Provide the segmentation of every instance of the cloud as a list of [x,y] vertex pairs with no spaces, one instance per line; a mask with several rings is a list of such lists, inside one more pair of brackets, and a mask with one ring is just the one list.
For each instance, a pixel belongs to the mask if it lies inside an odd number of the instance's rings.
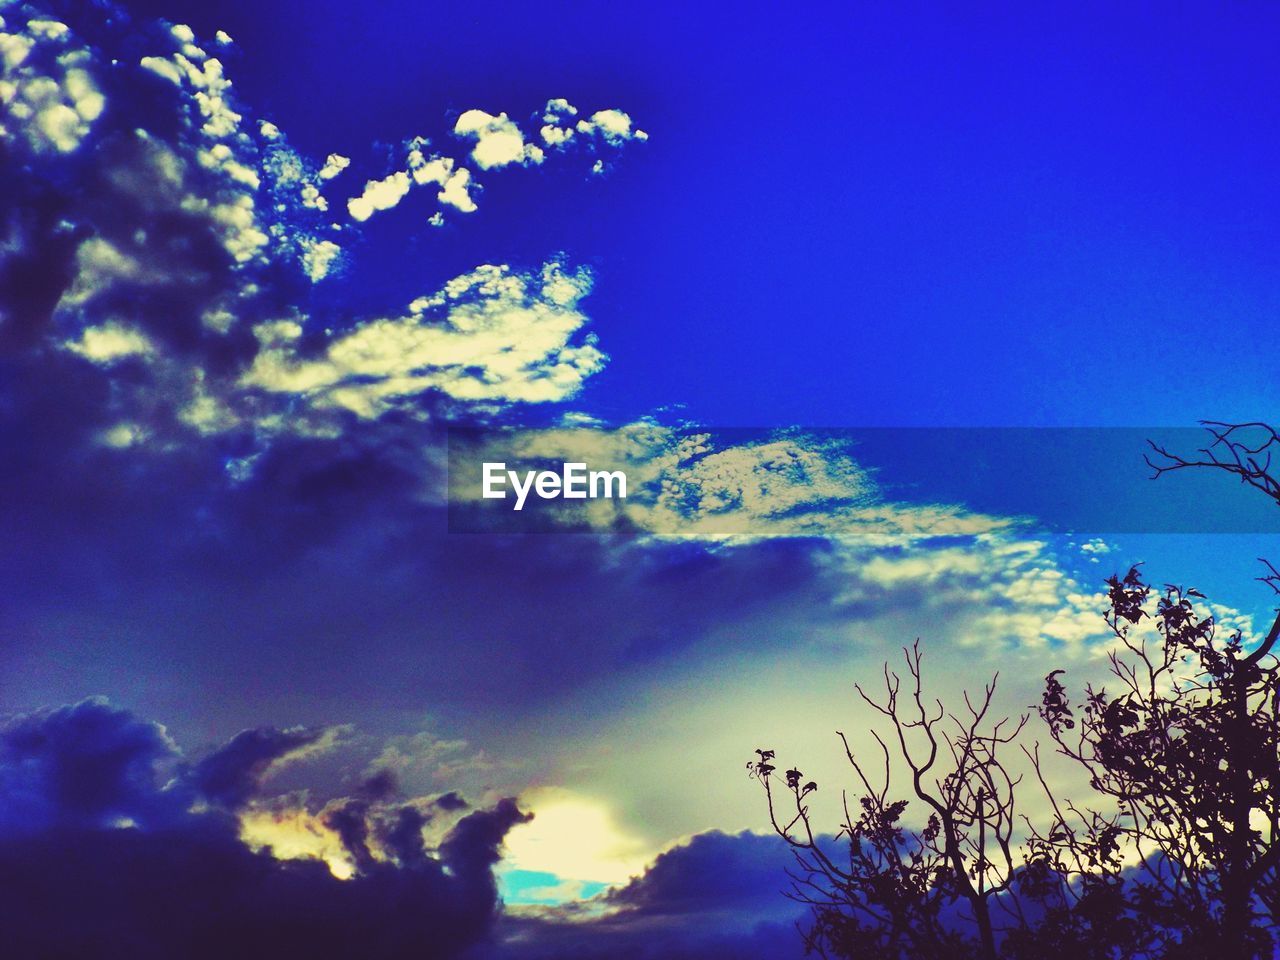
[[301,729],[279,730],[272,728],[258,728],[241,732],[226,745],[200,762],[190,774],[190,782],[204,797],[228,809],[239,809],[256,795],[270,769],[290,757],[296,757],[323,742],[324,732]]
[[442,188],[437,195],[438,200],[463,212],[474,212],[477,207],[469,192],[473,186],[470,171],[463,167],[458,167],[452,158],[434,154],[429,159],[424,156],[421,148],[426,144],[417,144],[410,149],[408,156],[408,167],[415,183],[420,185],[435,184]]
[[648,139],[648,133],[633,126],[632,118],[626,112],[616,109],[607,109],[593,113],[589,118],[577,121],[576,128],[581,135],[597,137],[615,147],[632,140],[643,141]]
[[[475,197],[480,188],[469,169],[456,158],[437,152],[429,152],[430,139],[419,136],[405,141],[404,169],[396,169],[382,178],[368,181],[362,194],[348,200],[348,212],[357,222],[367,221],[376,211],[394,208],[407,195],[411,186],[437,185],[436,201],[460,212],[471,213],[478,209]],[[495,115],[479,109],[469,109],[460,114],[453,127],[454,137],[475,142],[468,156],[475,167],[485,172],[512,166],[528,167],[542,164],[546,158],[544,147],[528,141],[520,126],[504,112]],[[648,140],[648,134],[635,128],[629,115],[618,109],[599,110],[589,118],[572,123],[579,110],[562,98],[549,99],[542,115],[539,135],[546,149],[566,150],[572,142],[582,141],[594,149],[603,144],[615,151],[628,142]],[[443,223],[442,211],[436,211],[429,222]],[[603,161],[596,161],[592,170],[598,174],[604,170]],[[412,181],[402,179],[406,173]]]
[[480,109],[470,109],[462,113],[456,121],[453,132],[455,136],[476,140],[470,155],[473,161],[483,170],[498,168],[514,163],[524,165],[541,163],[544,158],[543,151],[534,145],[525,143],[522,131],[504,112],[494,116]]
[[161,767],[178,759],[177,749],[159,724],[142,721],[98,698],[77,704],[9,718],[0,727],[0,837],[22,836],[54,829],[105,829],[127,824],[144,829],[165,826],[183,815],[186,798],[181,791],[160,784]]
[[[354,272],[350,222],[333,223],[328,184],[353,165],[342,153],[315,160],[292,148],[285,132],[238,100],[222,59],[229,38],[205,45],[189,27],[110,19],[84,43],[78,18],[63,23],[18,7],[6,12],[2,51],[11,64],[0,97],[49,106],[15,110],[0,133],[9,149],[0,159],[0,173],[12,187],[0,202],[0,360],[37,378],[50,396],[66,383],[100,403],[66,405],[84,415],[60,440],[81,447],[171,454],[218,442],[231,451],[223,480],[243,484],[265,449],[285,435],[326,441],[345,436],[369,450],[386,444],[394,432],[384,418],[407,413],[412,421],[486,418],[514,405],[563,402],[606,363],[579,303],[590,289],[589,275],[552,259],[539,270],[484,263],[398,310],[367,307],[336,322],[333,309],[316,316],[309,286]],[[417,138],[406,142],[403,164],[364,181],[364,189],[342,203],[357,224],[401,203],[415,187],[430,187],[449,211],[475,212],[480,188],[469,169]],[[518,127],[510,118],[469,113],[461,129],[494,164]],[[70,110],[79,120],[55,125]],[[30,417],[14,406],[4,416]]]
[[19,139],[36,155],[71,153],[79,147],[103,113],[106,101],[88,67],[92,58],[89,50],[75,41],[66,25],[58,21],[32,17],[27,22],[25,32],[6,31],[4,21],[0,21],[0,59],[5,67],[0,86],[0,106],[4,107],[5,117],[0,133]]
[[351,159],[336,153],[330,153],[327,158],[318,175],[320,179],[327,180],[331,179],[337,176],[350,165]]
[[370,218],[375,211],[392,209],[409,193],[410,181],[408,174],[402,171],[397,171],[380,180],[367,181],[363,192],[360,196],[347,200],[348,211],[354,220],[364,221]]
[[125,357],[145,357],[155,355],[155,346],[144,333],[121,324],[109,322],[101,326],[85,328],[78,339],[64,343],[66,349],[98,364],[107,364]]
[[540,135],[543,141],[548,147],[555,148],[563,146],[574,137],[574,130],[570,119],[578,114],[579,110],[563,98],[554,98],[547,101],[542,119],[544,124],[540,129]]
[[787,883],[783,869],[791,864],[790,850],[777,838],[744,832],[735,835],[712,831],[694,836],[688,841],[661,854],[640,875],[601,897],[609,904],[635,914],[660,915],[682,915],[723,910],[765,917],[779,912],[778,895]]
[[[636,127],[630,115],[621,109],[611,108],[597,111],[589,116],[575,121],[580,111],[565,98],[553,98],[547,102],[542,115],[539,136],[548,150],[563,151],[579,146],[596,153],[605,148],[612,156],[629,142],[645,142],[649,137],[648,133]],[[593,161],[589,171],[595,175],[603,175],[612,165],[601,158]]]
[[785,870],[791,863],[791,853],[778,838],[745,833],[734,835],[713,831],[697,835],[661,854],[632,880],[587,902],[556,908],[533,908],[509,913],[500,926],[500,941],[483,953],[485,957],[530,960],[555,957],[563,960],[689,958],[704,960],[780,960],[803,957],[803,947],[793,925],[804,911],[780,894],[787,884]]
[[440,202],[450,205],[463,212],[474,212],[477,207],[471,196],[472,182],[470,172],[465,168],[457,168],[442,185],[442,190],[436,195]]
[[606,358],[590,336],[575,344],[574,337],[587,320],[577,305],[591,288],[587,271],[570,272],[552,261],[536,276],[518,274],[506,266],[487,265],[450,282],[440,292],[414,300],[403,316],[365,322],[332,339],[317,356],[304,352],[301,326],[289,321],[263,324],[256,331],[261,349],[237,385],[242,389],[296,397],[318,411],[341,410],[370,421],[429,392],[472,403],[546,402],[567,399],[579,390],[584,380],[602,367]]
[[[255,850],[241,840],[233,810],[265,801],[255,796],[263,766],[316,744],[317,737],[296,731],[250,730],[191,769],[161,728],[97,699],[9,719],[0,729],[0,917],[9,949],[21,956],[92,955],[108,944],[113,952],[139,958],[226,956],[265,958],[300,952],[312,957],[455,957],[487,939],[499,903],[493,871],[508,831],[528,819],[511,798],[459,816],[430,852],[421,833],[430,820],[415,805],[354,798],[331,801],[316,821],[329,831],[353,867],[344,880],[314,855],[281,858],[268,849]],[[303,808],[284,805],[279,815],[303,816]]]

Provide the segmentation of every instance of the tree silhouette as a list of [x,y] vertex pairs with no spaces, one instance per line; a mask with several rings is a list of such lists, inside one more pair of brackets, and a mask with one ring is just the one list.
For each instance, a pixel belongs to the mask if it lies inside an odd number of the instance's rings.
[[[904,692],[901,675],[884,667],[884,699],[876,700],[858,684],[860,698],[888,720],[894,749],[909,769],[913,796],[929,810],[927,824],[919,831],[906,830],[900,822],[909,800],[890,800],[890,748],[878,732],[871,731],[881,751],[878,777],[854,754],[843,732],[838,734],[864,791],[853,812],[845,797],[844,818],[835,841],[846,841],[847,863],[814,835],[807,799],[818,787],[795,768],[784,773],[790,809],[782,815],[774,801],[772,751],[757,751],[758,759],[747,766],[763,785],[773,827],[793,848],[801,872],[793,877],[792,897],[811,906],[815,923],[803,932],[807,946],[824,956],[947,958],[996,955],[992,904],[1015,878],[1015,789],[1018,783],[1001,762],[1001,752],[1018,737],[1028,717],[990,719],[995,680],[976,699],[964,698],[965,710],[951,713],[939,701],[925,702],[921,684],[921,655],[918,642],[904,651],[910,685]],[[948,906],[958,899],[968,905],[977,940],[948,923]]]
[[[1088,791],[1082,796],[1054,794],[1039,744],[1026,744],[1025,718],[992,717],[995,679],[957,712],[922,697],[920,645],[905,650],[909,684],[885,666],[883,699],[857,692],[887,722],[888,736],[872,731],[878,750],[874,765],[840,737],[861,789],[834,837],[821,837],[811,822],[810,801],[818,786],[795,769],[785,771],[781,790],[774,752],[760,749],[748,769],[763,784],[772,824],[797,855],[790,896],[810,906],[811,921],[802,931],[807,949],[832,958],[1052,958],[1132,960],[1220,957],[1230,960],[1270,957],[1277,946],[1277,909],[1280,905],[1280,669],[1274,649],[1280,636],[1280,614],[1260,641],[1220,629],[1206,598],[1193,588],[1147,585],[1137,567],[1109,579],[1106,623],[1118,643],[1109,656],[1111,688],[1088,686],[1073,700],[1061,669],[1049,671],[1037,709],[1052,751],[1085,773]],[[1268,425],[1206,423],[1213,441],[1191,459],[1153,445],[1147,460],[1157,475],[1193,467],[1229,472],[1280,504],[1280,484],[1271,473],[1271,452],[1280,449],[1280,434]],[[1050,812],[1040,824],[1014,816],[1018,791],[1034,786],[1045,795]],[[1023,753],[1039,784],[1022,786],[1005,761],[1011,745]],[[894,755],[908,775],[909,791],[896,798],[889,789]],[[910,803],[923,804],[927,820],[914,830],[903,823]],[[1280,573],[1268,563],[1262,581],[1280,590]]]

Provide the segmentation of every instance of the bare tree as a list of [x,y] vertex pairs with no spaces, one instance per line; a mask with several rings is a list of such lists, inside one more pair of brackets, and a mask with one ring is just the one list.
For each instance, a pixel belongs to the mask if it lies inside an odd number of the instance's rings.
[[[877,699],[857,685],[859,697],[887,721],[886,735],[871,731],[880,753],[875,770],[856,756],[843,732],[837,733],[863,791],[851,810],[848,794],[842,795],[844,819],[833,843],[824,843],[814,832],[808,798],[818,787],[796,768],[784,772],[786,805],[775,796],[775,752],[763,749],[748,767],[765,789],[772,825],[797,853],[792,897],[810,906],[814,923],[803,931],[807,946],[823,956],[955,958],[970,956],[993,960],[998,955],[994,906],[1017,910],[1015,898],[999,899],[1015,878],[1015,789],[1019,783],[1002,764],[1001,751],[1018,738],[1028,718],[991,717],[995,678],[976,697],[964,696],[964,709],[952,712],[937,700],[927,701],[922,690],[919,641],[904,651],[909,681],[904,691],[902,677],[885,665],[883,697]],[[924,806],[928,818],[920,830],[908,830],[901,821],[910,801],[890,798],[891,750],[908,769],[910,796]],[[958,901],[967,908],[967,916],[955,917],[951,907]]]

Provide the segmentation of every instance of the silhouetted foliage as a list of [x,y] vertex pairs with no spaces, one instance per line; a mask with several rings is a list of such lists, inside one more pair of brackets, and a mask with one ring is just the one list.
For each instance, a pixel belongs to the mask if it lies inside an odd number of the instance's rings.
[[[886,665],[882,698],[857,693],[886,720],[887,738],[875,731],[873,757],[858,756],[839,733],[860,787],[834,837],[821,837],[811,821],[810,804],[817,785],[792,768],[779,779],[774,751],[760,750],[747,768],[763,785],[774,829],[796,852],[790,896],[810,906],[811,922],[801,930],[807,949],[831,958],[1050,958],[1134,960],[1219,957],[1236,960],[1270,957],[1278,946],[1277,909],[1280,905],[1280,666],[1274,652],[1280,619],[1254,644],[1237,631],[1222,631],[1202,593],[1172,585],[1153,589],[1136,567],[1109,579],[1105,621],[1117,643],[1109,655],[1110,683],[1073,696],[1062,669],[1050,670],[1037,708],[1051,751],[1085,774],[1085,796],[1055,794],[1039,744],[1024,744],[1026,719],[993,716],[994,680],[956,712],[922,696],[920,645],[905,649],[908,683]],[[1280,448],[1280,434],[1263,424],[1209,424],[1213,442],[1193,460],[1153,446],[1155,475],[1190,467],[1226,470],[1280,503],[1280,486],[1270,473],[1270,452]],[[1051,813],[1039,824],[1014,814],[1020,788],[1041,790]],[[1009,748],[1019,749],[1039,785],[1022,786],[1007,760]],[[889,789],[893,769],[905,770],[910,788],[901,796]],[[1263,581],[1280,588],[1280,573],[1268,563]],[[924,811],[908,822],[905,814],[913,802]]]
[[[914,797],[930,811],[923,830],[907,830],[900,821],[909,801],[890,798],[890,748],[878,732],[872,732],[881,752],[876,773],[855,756],[843,732],[839,735],[864,791],[852,810],[845,797],[844,819],[837,837],[841,859],[814,836],[806,800],[818,787],[794,768],[785,772],[786,793],[795,812],[781,820],[774,796],[772,751],[757,751],[759,759],[748,766],[764,786],[775,831],[793,846],[801,872],[793,878],[793,897],[813,907],[813,925],[803,931],[807,946],[825,956],[959,958],[994,950],[993,899],[1008,890],[1015,874],[1015,786],[999,754],[1018,737],[1027,718],[990,720],[994,681],[974,701],[966,697],[964,711],[948,712],[939,701],[926,703],[921,688],[921,655],[918,644],[904,651],[910,682],[905,691],[901,676],[885,667],[883,699],[875,699],[858,686],[862,699],[888,720],[894,747],[911,770]],[[959,899],[969,905],[977,935],[977,945],[948,919],[948,907]]]

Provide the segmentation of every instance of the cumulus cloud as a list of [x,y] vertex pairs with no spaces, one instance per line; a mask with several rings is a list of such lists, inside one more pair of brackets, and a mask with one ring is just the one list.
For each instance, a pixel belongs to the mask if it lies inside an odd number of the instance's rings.
[[143,357],[154,355],[155,346],[144,333],[117,323],[110,322],[100,326],[85,328],[77,340],[65,342],[66,349],[96,363],[108,363],[126,357],[136,356]]
[[[604,153],[611,159],[628,143],[648,140],[648,134],[634,125],[631,116],[624,111],[614,108],[596,111],[588,117],[576,120],[580,110],[563,98],[555,98],[547,102],[543,115],[539,135],[547,150],[564,152],[577,148],[594,153]],[[589,172],[595,176],[604,176],[612,167],[612,162],[600,155],[590,163]]]
[[[579,114],[579,109],[563,98],[555,98],[548,101],[544,110],[539,135],[548,149],[564,149],[580,141],[595,146],[602,144],[618,149],[629,141],[646,141],[649,134],[636,127],[630,115],[621,109],[611,108],[597,111],[585,118],[574,120]],[[596,160],[592,172],[601,173],[605,167],[603,161]]]
[[[414,186],[436,185],[440,188],[436,194],[437,201],[460,212],[471,213],[479,209],[471,193],[479,189],[467,168],[461,166],[452,158],[438,154],[427,155],[423,152],[427,142],[419,137],[411,141],[406,154],[406,169],[394,171],[382,179],[367,181],[363,193],[347,201],[348,212],[352,219],[361,222],[368,220],[375,212],[391,209],[398,205]],[[443,213],[438,209],[430,220],[443,222]]]
[[[343,153],[312,160],[292,147],[285,132],[238,100],[222,59],[229,37],[205,43],[187,25],[132,27],[114,19],[83,43],[74,17],[64,23],[20,5],[6,12],[0,54],[5,57],[6,153],[0,171],[13,187],[0,202],[0,347],[14,364],[42,364],[50,386],[94,370],[103,400],[83,426],[88,442],[116,450],[176,451],[218,437],[239,448],[225,475],[242,483],[266,446],[285,433],[331,439],[392,413],[484,417],[513,404],[562,402],[606,363],[579,303],[591,286],[587,273],[553,261],[539,270],[484,264],[399,310],[366,310],[339,323],[312,316],[306,288],[356,270],[346,242],[353,226],[401,204],[415,188],[430,188],[441,208],[423,226],[443,225],[442,211],[474,213],[480,188],[472,169],[417,138],[405,142],[402,164],[368,178],[355,196],[330,200],[330,183],[354,165]],[[542,157],[508,115],[466,111],[455,125],[458,135],[473,142],[474,168],[492,170]],[[60,374],[52,375],[45,347],[55,347]],[[333,222],[334,207],[345,208],[344,224]],[[129,109],[106,110],[114,96]]]
[[471,196],[470,191],[472,182],[470,172],[465,168],[457,168],[442,185],[442,190],[436,195],[441,202],[454,207],[463,212],[474,212],[477,207]]
[[350,165],[351,159],[336,153],[330,153],[327,157],[325,162],[318,174],[321,179],[326,180],[332,179],[337,176]]
[[[468,155],[475,167],[486,172],[512,166],[534,166],[545,162],[547,149],[564,150],[579,140],[593,150],[603,145],[615,152],[628,142],[647,140],[648,134],[634,127],[629,114],[617,109],[601,110],[573,124],[579,110],[562,97],[547,101],[538,134],[543,146],[529,141],[519,124],[504,112],[495,115],[479,109],[465,110],[457,119],[452,130],[454,136],[474,143]],[[477,210],[475,195],[480,188],[469,169],[456,158],[439,152],[428,152],[429,139],[417,136],[405,142],[405,169],[396,169],[379,180],[369,180],[363,193],[347,201],[351,218],[363,222],[379,210],[394,208],[407,194],[410,186],[400,176],[407,173],[414,186],[438,185],[437,202],[468,214]],[[444,222],[441,210],[432,214],[431,223]],[[591,169],[598,174],[604,170],[603,161],[597,160]]]
[[438,200],[463,212],[473,212],[478,208],[469,192],[472,187],[470,171],[464,167],[458,167],[452,158],[435,154],[428,159],[423,152],[424,144],[418,143],[410,149],[408,156],[409,172],[417,185],[437,184],[441,188],[437,195]]
[[513,164],[540,164],[544,158],[543,151],[534,145],[525,143],[524,136],[519,127],[504,112],[494,116],[480,109],[471,109],[462,113],[456,121],[453,132],[458,137],[476,140],[470,155],[473,161],[482,169],[486,170]]
[[[313,820],[333,838],[348,869],[342,879],[318,856],[286,857],[242,841],[235,811],[255,802],[264,766],[316,744],[315,734],[264,729],[246,732],[191,769],[162,728],[99,700],[7,719],[0,728],[0,911],[8,947],[22,956],[89,955],[109,946],[132,957],[213,956],[271,957],[299,951],[313,957],[455,957],[487,939],[499,904],[493,870],[507,832],[528,818],[510,798],[453,818],[430,850],[422,833],[432,818],[411,802],[348,798],[333,801]],[[305,817],[306,809],[286,800],[276,804],[279,816]]]
[[619,109],[607,109],[593,113],[589,118],[577,121],[576,129],[581,134],[600,138],[610,145],[617,146],[631,140],[643,141],[649,139],[646,132],[635,127],[629,114]]
[[32,16],[27,22],[25,31],[9,31],[0,19],[0,58],[5,68],[0,84],[0,105],[6,115],[0,133],[8,137],[20,137],[28,149],[37,154],[70,153],[79,147],[103,112],[106,101],[89,68],[92,58],[90,50],[78,43],[65,23]]
[[[6,236],[0,271],[0,340],[22,350],[49,337],[90,362],[170,354],[176,349],[205,364],[210,354],[235,355],[234,321],[260,293],[259,273],[299,258],[299,242],[311,233],[310,226],[285,222],[261,203],[262,193],[277,190],[276,173],[288,173],[265,164],[256,138],[247,132],[220,61],[198,45],[188,27],[131,31],[122,20],[110,19],[94,38],[113,52],[83,43],[74,24],[57,24],[18,4],[6,10],[4,49],[12,65],[0,87],[6,101],[4,178],[13,187],[0,205]],[[114,97],[121,108],[107,110]]]
[[8,718],[0,727],[0,836],[7,838],[59,828],[98,829],[132,826],[155,828],[165,826],[184,814],[186,796],[161,782],[162,767],[178,759],[177,749],[159,724],[143,721],[98,699],[74,705]]
[[362,194],[347,201],[348,211],[353,219],[360,221],[368,220],[375,211],[392,209],[408,194],[410,187],[409,175],[402,171],[397,171],[380,180],[367,181]]
[[528,909],[508,914],[498,929],[503,936],[484,953],[487,957],[532,960],[555,957],[563,960],[689,958],[704,960],[781,960],[803,956],[803,947],[793,925],[804,911],[781,895],[791,859],[789,851],[777,837],[712,831],[698,834],[664,852],[628,882],[584,903],[549,909]]
[[562,97],[548,100],[542,117],[543,125],[540,129],[540,135],[544,143],[549,147],[561,147],[574,137],[571,117],[578,115],[578,109]]

